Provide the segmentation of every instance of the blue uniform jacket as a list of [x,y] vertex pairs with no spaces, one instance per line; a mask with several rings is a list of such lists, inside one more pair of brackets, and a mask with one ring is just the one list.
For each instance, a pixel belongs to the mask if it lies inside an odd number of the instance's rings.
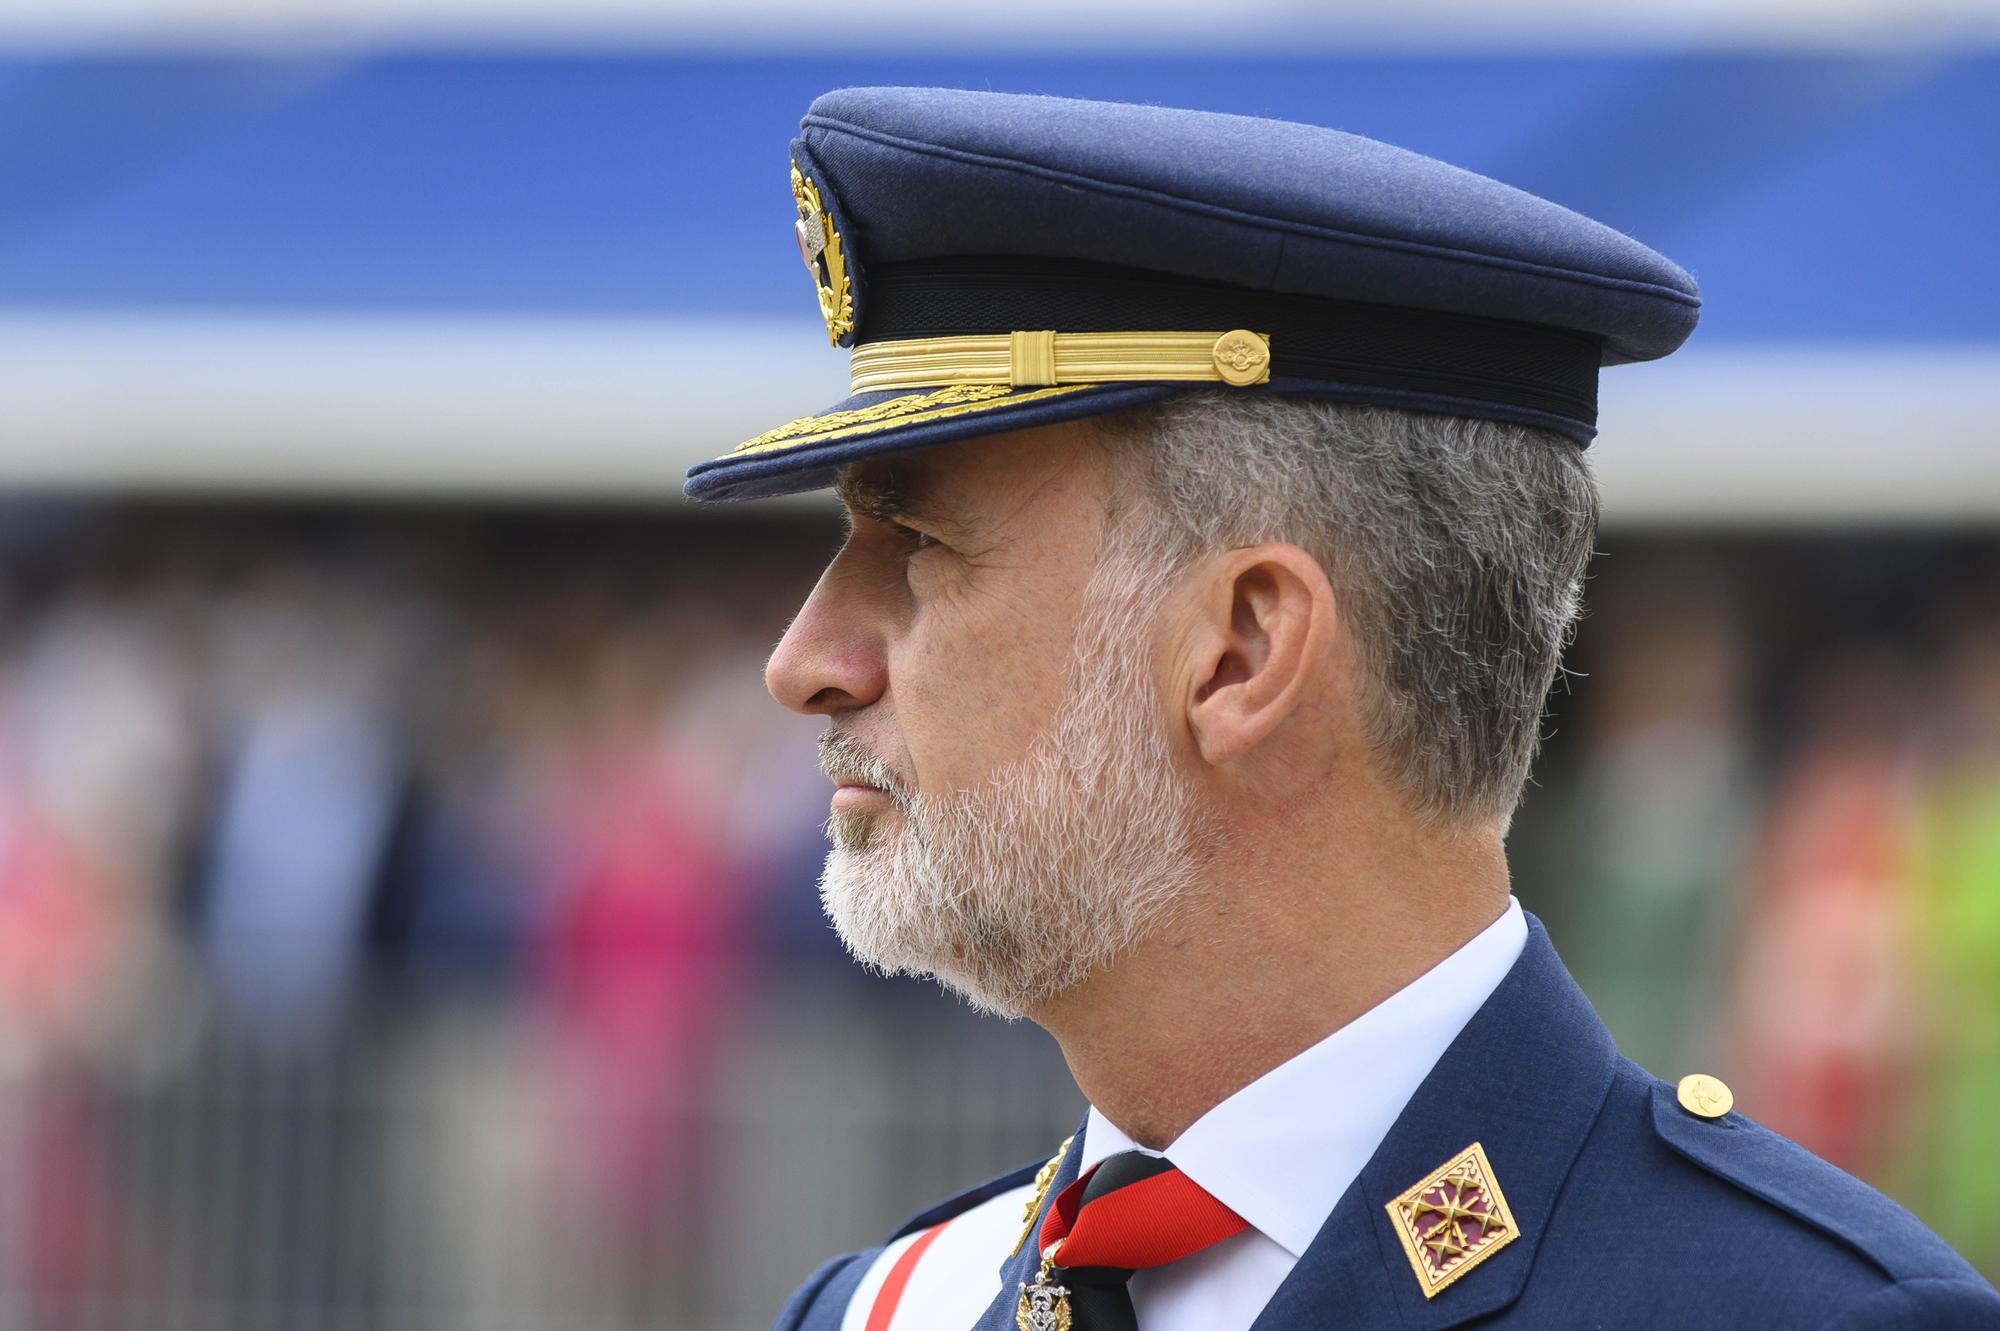
[[[1874,1331],[2000,1331],[2000,1294],[1913,1216],[1878,1192],[1738,1113],[1707,1120],[1682,1109],[1672,1088],[1624,1058],[1555,953],[1542,926],[1530,916],[1530,937],[1517,964],[1440,1060],[1255,1324],[1252,1331],[1355,1331],[1360,1328],[1504,1327],[1554,1331],[1600,1328]],[[1520,1229],[1519,1238],[1426,1301],[1391,1225],[1387,1203],[1476,1140],[1483,1144]],[[776,1331],[834,1331],[877,1249],[831,1261],[801,1287],[777,1319]],[[1001,1290],[975,1331],[1013,1331],[1017,1287],[1034,1276],[1033,1244],[1015,1257],[996,1252]],[[988,1183],[912,1220],[900,1234],[931,1226],[1032,1177],[1031,1167]],[[1081,1133],[1057,1173],[1051,1197],[1074,1177]]]

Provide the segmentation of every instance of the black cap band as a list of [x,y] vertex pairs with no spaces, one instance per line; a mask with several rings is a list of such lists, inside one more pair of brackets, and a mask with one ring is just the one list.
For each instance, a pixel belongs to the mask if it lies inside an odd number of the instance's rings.
[[1595,335],[1536,324],[1329,298],[1262,293],[1133,268],[1010,257],[969,257],[872,266],[868,275],[870,297],[856,343],[1045,330],[1091,332],[1245,328],[1270,335],[1273,381],[1300,380],[1504,404],[1595,426],[1601,343]]

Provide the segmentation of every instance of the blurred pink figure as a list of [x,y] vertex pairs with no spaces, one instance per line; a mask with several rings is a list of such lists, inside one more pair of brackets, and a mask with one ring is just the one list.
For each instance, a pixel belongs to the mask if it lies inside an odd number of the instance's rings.
[[103,992],[115,982],[111,967],[120,957],[117,935],[118,915],[103,884],[97,881],[90,861],[28,807],[0,794],[0,1020],[9,1039],[28,1042],[31,1053],[45,1053],[47,1043],[68,1043],[86,1025]]
[[15,1296],[34,1313],[38,1328],[80,1327],[90,1302],[124,1290],[131,1279],[126,1218],[111,1186],[93,1082],[75,1071],[82,1044],[97,1023],[106,993],[116,989],[121,921],[91,862],[25,804],[0,793],[0,1034],[37,1070],[16,1101],[15,1131],[0,1143],[10,1187],[0,1199],[8,1214],[0,1232],[23,1236],[11,1277],[21,1284]]
[[[741,996],[744,889],[723,851],[723,827],[705,787],[697,784],[662,738],[665,710],[642,690],[640,703],[614,704],[566,767],[554,794],[550,905],[540,952],[554,1036],[555,1160],[573,1199],[621,1241],[644,1244],[675,1233],[699,1187],[709,1075]],[[617,699],[621,691],[613,684],[593,697]]]

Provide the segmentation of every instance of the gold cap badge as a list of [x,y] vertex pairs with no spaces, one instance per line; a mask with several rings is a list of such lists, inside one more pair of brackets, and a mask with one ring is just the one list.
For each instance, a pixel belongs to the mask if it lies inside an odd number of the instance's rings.
[[1433,1297],[1517,1237],[1518,1231],[1482,1145],[1474,1143],[1386,1206],[1389,1216],[1426,1298]]
[[817,186],[793,164],[790,171],[791,187],[797,213],[795,231],[803,260],[814,276],[821,313],[826,322],[830,345],[838,345],[840,338],[854,329],[852,289],[847,272],[842,240],[826,210]]

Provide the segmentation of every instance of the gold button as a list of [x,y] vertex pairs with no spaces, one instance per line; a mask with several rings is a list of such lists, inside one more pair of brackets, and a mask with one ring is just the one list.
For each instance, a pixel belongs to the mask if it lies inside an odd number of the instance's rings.
[[1223,334],[1212,347],[1212,358],[1220,379],[1233,386],[1244,386],[1267,381],[1270,353],[1265,339],[1247,330],[1237,329]]
[[1733,1095],[1727,1085],[1717,1078],[1704,1074],[1689,1074],[1678,1083],[1677,1097],[1682,1107],[1691,1113],[1704,1118],[1714,1119],[1722,1117],[1730,1112],[1733,1106]]

